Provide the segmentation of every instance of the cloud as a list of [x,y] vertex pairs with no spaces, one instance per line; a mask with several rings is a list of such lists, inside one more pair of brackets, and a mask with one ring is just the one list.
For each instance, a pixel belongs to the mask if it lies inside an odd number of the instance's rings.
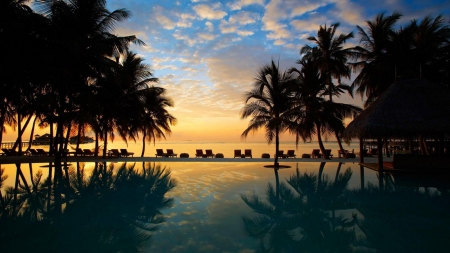
[[266,10],[264,15],[262,19],[264,25],[262,29],[266,31],[270,31],[266,38],[273,40],[280,39],[285,38],[283,39],[288,39],[292,38],[291,32],[287,29],[287,25],[281,23],[280,21],[284,19],[289,16],[286,9],[286,6],[283,6],[284,0],[272,0],[267,4],[265,8]]
[[210,32],[214,31],[214,25],[209,21],[208,20],[205,24],[209,32],[210,30]]
[[214,34],[206,33],[199,33],[197,34],[200,39],[209,41],[215,39],[216,36]]
[[324,2],[316,1],[311,2],[307,1],[305,1],[293,8],[290,16],[292,17],[301,16],[307,13],[312,12],[316,10],[321,7],[325,6],[331,2],[329,1],[322,1]]
[[217,10],[214,8],[205,4],[201,4],[194,6],[193,9],[201,19],[207,19],[214,20],[221,19],[227,15],[227,13],[223,11],[219,10]]
[[175,28],[176,26],[176,22],[173,21],[163,14],[163,12],[158,12],[157,10],[154,14],[153,18],[155,18],[158,23],[165,29],[171,30]]
[[244,7],[250,5],[255,4],[259,5],[264,6],[264,0],[239,0],[234,3],[227,4],[230,6],[231,10],[240,10]]
[[244,25],[256,23],[256,22],[259,18],[259,16],[257,14],[249,12],[245,12],[243,11],[231,16],[230,17],[228,21],[228,22],[232,24],[237,24]]
[[346,22],[351,24],[354,25],[363,24],[367,18],[368,17],[363,17],[364,13],[363,8],[359,5],[353,3],[348,0],[335,0],[336,8],[336,10],[332,12],[338,17],[339,17]]
[[224,20],[222,20],[219,26],[219,30],[220,29],[222,34],[235,33],[241,36],[250,36],[254,34],[254,32],[246,30],[240,30],[238,25],[233,24],[228,22]]

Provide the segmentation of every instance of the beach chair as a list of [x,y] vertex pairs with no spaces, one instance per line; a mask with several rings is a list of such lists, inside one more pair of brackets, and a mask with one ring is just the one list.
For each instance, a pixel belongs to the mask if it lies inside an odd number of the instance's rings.
[[80,156],[84,156],[84,152],[83,151],[81,148],[76,148],[74,154],[73,152],[74,156],[78,156],[79,155]]
[[196,152],[196,158],[203,157],[201,158],[206,158],[207,157],[206,154],[204,154],[202,149],[197,149]]
[[163,149],[156,149],[156,153],[155,156],[158,157],[167,157],[167,154],[163,152]]
[[110,151],[109,149],[108,156],[111,157],[120,157],[121,154],[120,153],[118,149],[111,149]]
[[312,154],[311,152],[311,157],[314,158],[321,158],[322,156],[320,153],[320,149],[313,149]]
[[250,149],[245,149],[244,152],[244,156],[247,157],[252,158],[252,150]]
[[134,152],[128,152],[127,149],[120,149],[120,155],[124,157],[133,156],[134,156]]
[[286,158],[286,155],[284,154],[284,150],[279,150],[275,155],[276,157],[281,158]]
[[332,152],[331,154],[331,149],[325,149],[325,153],[322,155],[326,156],[326,155],[330,158],[334,157],[333,156]]
[[83,154],[86,156],[93,156],[96,154],[93,152],[89,149],[83,149]]
[[343,150],[343,151],[339,149],[337,150],[338,154],[338,158],[342,158],[341,157],[345,158],[348,153],[349,153],[348,150]]
[[1,148],[2,152],[0,155],[3,156],[7,156],[8,154],[8,150],[6,149],[2,149]]
[[296,150],[288,150],[286,156],[288,158],[296,158],[295,151]]
[[29,152],[31,156],[38,156],[39,154],[36,149],[29,149],[28,152]]
[[206,151],[205,149],[206,157],[209,157],[214,158],[215,154],[214,155],[211,149],[207,149]]
[[47,156],[49,153],[46,151],[42,149],[36,149],[37,152],[39,156]]
[[177,157],[177,153],[176,155],[173,151],[173,149],[167,149],[167,157]]
[[242,157],[241,150],[234,150],[234,158],[237,158],[235,157],[241,158]]

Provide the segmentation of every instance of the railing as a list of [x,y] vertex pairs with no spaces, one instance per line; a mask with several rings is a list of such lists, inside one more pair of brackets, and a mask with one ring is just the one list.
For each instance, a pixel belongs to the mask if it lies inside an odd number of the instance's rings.
[[[13,147],[16,142],[2,142],[1,144],[1,148],[9,149]],[[22,147],[24,147],[29,145],[29,141],[22,141]]]

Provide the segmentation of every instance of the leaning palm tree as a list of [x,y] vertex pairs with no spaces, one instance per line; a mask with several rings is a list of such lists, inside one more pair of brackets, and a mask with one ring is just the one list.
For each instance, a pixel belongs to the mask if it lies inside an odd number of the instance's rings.
[[177,123],[177,119],[166,110],[166,107],[173,107],[174,105],[173,101],[169,98],[165,96],[166,89],[158,87],[151,87],[143,91],[143,107],[140,128],[143,134],[143,145],[142,150],[141,157],[143,157],[145,152],[145,142],[147,141],[155,143],[156,139],[165,138],[165,134],[170,134],[171,130],[170,125],[174,125]]
[[[272,59],[271,64],[265,65],[259,69],[253,85],[253,89],[245,94],[245,104],[240,117],[244,119],[251,116],[252,118],[248,126],[240,136],[245,139],[249,133],[264,128],[266,132],[265,136],[269,144],[275,139],[275,149],[277,154],[279,150],[279,136],[280,132],[284,132],[292,127],[291,114],[290,112],[292,104],[292,90],[296,83],[296,80],[293,74],[286,72],[280,72],[279,68]],[[278,158],[275,154],[274,166],[278,167]]]

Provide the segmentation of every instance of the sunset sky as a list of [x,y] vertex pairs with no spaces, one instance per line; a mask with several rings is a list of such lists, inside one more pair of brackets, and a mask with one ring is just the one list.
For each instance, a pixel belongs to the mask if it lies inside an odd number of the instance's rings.
[[[296,66],[300,48],[305,45],[314,45],[305,38],[315,36],[319,26],[341,22],[337,34],[355,32],[355,38],[347,43],[349,47],[357,44],[359,39],[356,33],[356,24],[365,27],[365,20],[371,20],[379,13],[384,12],[389,15],[394,11],[404,14],[398,25],[404,24],[413,19],[421,19],[430,13],[434,17],[442,13],[448,23],[450,15],[450,1],[436,0],[425,1],[377,0],[352,1],[348,0],[232,0],[228,1],[202,0],[159,1],[153,0],[107,0],[109,11],[121,8],[129,10],[132,15],[130,19],[119,24],[115,33],[119,35],[135,35],[146,43],[146,46],[132,46],[132,50],[142,56],[160,80],[158,85],[167,89],[168,96],[174,100],[176,106],[169,111],[177,118],[179,123],[171,128],[173,132],[168,141],[188,140],[197,141],[240,141],[240,136],[250,120],[240,120],[240,111],[244,104],[243,94],[251,87],[255,74],[259,67],[273,59],[280,62],[280,68],[284,70]],[[351,98],[344,95],[340,100],[361,106],[362,102],[360,97]],[[247,141],[256,141],[265,140],[262,133],[247,137]],[[293,140],[295,137],[285,136],[283,140]]]

